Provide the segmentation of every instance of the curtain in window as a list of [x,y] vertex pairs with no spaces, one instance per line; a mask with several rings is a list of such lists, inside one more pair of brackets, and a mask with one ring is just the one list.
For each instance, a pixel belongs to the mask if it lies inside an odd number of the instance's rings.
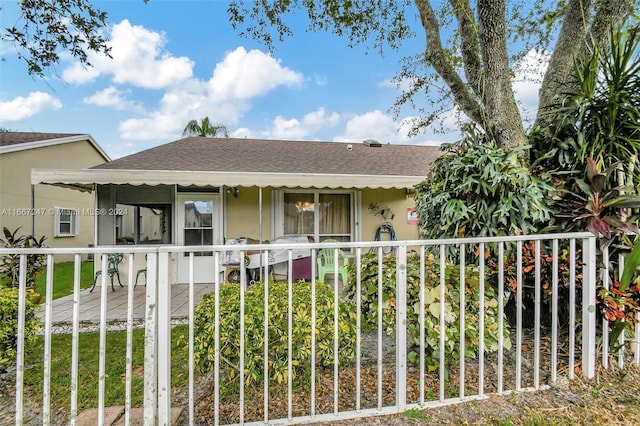
[[322,193],[318,194],[318,205],[315,204],[315,193],[284,193],[284,234],[301,234],[314,235],[316,238],[320,236],[315,234],[314,222],[318,221],[319,234],[323,236],[344,237],[350,237],[350,194],[328,194]]
[[349,216],[349,194],[319,194],[319,230],[320,234],[349,234],[350,223]]
[[284,193],[284,234],[314,234],[314,194],[310,193],[304,193],[300,194],[292,193]]

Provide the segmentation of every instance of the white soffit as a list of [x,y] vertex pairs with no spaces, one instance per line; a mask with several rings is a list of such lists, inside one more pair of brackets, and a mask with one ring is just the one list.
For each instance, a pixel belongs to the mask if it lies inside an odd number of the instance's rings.
[[412,189],[415,185],[424,180],[423,176],[324,174],[264,173],[221,172],[209,171],[163,171],[104,169],[58,170],[32,169],[31,184],[46,184],[59,185],[81,190],[92,191],[93,184],[144,185],[218,186],[237,187],[258,187],[345,188],[385,188]]

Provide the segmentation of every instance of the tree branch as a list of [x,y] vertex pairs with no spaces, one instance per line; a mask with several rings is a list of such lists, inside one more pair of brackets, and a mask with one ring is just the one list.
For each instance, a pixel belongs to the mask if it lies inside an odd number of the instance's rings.
[[565,94],[571,91],[573,71],[572,70],[576,59],[593,51],[594,46],[600,47],[605,46],[609,43],[608,37],[610,24],[619,25],[627,19],[633,11],[634,0],[605,0],[598,2],[598,7],[592,20],[590,18],[593,13],[593,2],[589,0],[570,0],[564,13],[564,21],[554,50],[551,56],[540,91],[540,101],[535,126],[543,128],[548,127],[553,114],[553,107],[561,103]]
[[576,56],[580,50],[588,27],[588,19],[592,4],[591,0],[570,0],[564,12],[564,19],[555,48],[550,58],[540,91],[539,106],[535,126],[548,127],[551,117],[551,107],[557,104],[562,93],[566,93],[568,81],[573,74],[572,70]]
[[483,127],[484,127],[484,120],[481,106],[469,91],[465,84],[451,64],[447,60],[441,41],[439,32],[440,28],[435,13],[428,0],[414,0],[420,15],[421,22],[426,34],[426,49],[424,55],[426,62],[432,66],[449,87],[457,105],[466,115]]
[[458,22],[459,31],[461,39],[461,50],[466,78],[472,89],[478,97],[482,97],[482,80],[481,63],[479,55],[479,46],[477,26],[468,0],[449,0]]
[[593,52],[594,48],[601,48],[609,45],[609,29],[613,26],[620,26],[634,11],[634,0],[609,0],[597,2],[597,8],[591,25],[590,30],[585,39],[580,54],[589,54]]

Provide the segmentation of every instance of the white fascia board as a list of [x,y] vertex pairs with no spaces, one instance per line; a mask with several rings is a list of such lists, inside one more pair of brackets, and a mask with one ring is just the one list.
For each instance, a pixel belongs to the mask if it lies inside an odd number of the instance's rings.
[[0,154],[22,151],[26,150],[58,145],[68,143],[87,141],[89,141],[105,160],[107,162],[111,161],[111,159],[106,153],[89,134],[85,134],[81,135],[77,135],[73,136],[28,142],[0,146]]

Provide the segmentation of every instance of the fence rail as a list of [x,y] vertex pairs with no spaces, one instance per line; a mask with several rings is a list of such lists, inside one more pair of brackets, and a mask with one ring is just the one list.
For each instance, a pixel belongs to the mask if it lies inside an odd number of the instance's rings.
[[[607,350],[608,322],[599,319],[596,304],[597,273],[609,277],[608,269],[596,270],[596,241],[591,233],[577,233],[490,238],[339,243],[255,244],[248,246],[116,246],[76,249],[0,249],[0,256],[18,255],[20,263],[16,371],[16,425],[25,422],[25,389],[39,389],[41,423],[50,425],[63,418],[76,425],[80,411],[96,407],[97,424],[105,424],[106,405],[124,405],[124,424],[130,424],[134,407],[142,407],[146,424],[172,424],[172,408],[183,408],[178,424],[262,424],[307,423],[397,413],[413,408],[426,408],[487,397],[491,393],[499,394],[540,389],[564,375],[572,379],[577,371],[591,379],[599,362],[606,367],[611,354]],[[52,365],[55,331],[60,319],[55,308],[63,299],[52,300],[56,255],[74,254],[73,292],[65,321],[70,327],[71,366],[68,372]],[[33,253],[47,256],[46,291],[41,311],[43,341],[38,354],[26,341],[26,263]],[[94,399],[88,398],[83,376],[83,310],[93,298],[100,317],[97,323],[97,386]],[[113,292],[104,273],[94,294],[80,287],[81,257],[92,253],[101,271],[107,271],[107,253],[124,253],[122,271],[127,285]],[[213,276],[210,293],[198,302],[193,268],[198,253],[210,253]],[[224,259],[230,250],[239,255],[240,265],[251,264],[248,253],[259,253],[261,266],[254,271],[240,266],[240,285],[226,283]],[[306,284],[294,278],[294,252],[306,251],[312,277]],[[332,250],[334,270],[323,281],[316,279],[319,250]],[[125,330],[114,332],[108,315],[116,298],[126,307]],[[272,252],[286,250],[286,274],[279,285],[273,278]],[[187,258],[189,283],[176,285],[173,266],[177,258]],[[187,288],[183,325],[176,325],[177,287]],[[136,289],[134,266],[144,256],[146,286]],[[68,398],[53,398],[52,382],[68,381]],[[350,263],[347,282],[343,282],[338,260],[345,251]],[[114,398],[109,377],[122,375],[123,393]],[[42,384],[33,386],[33,364],[42,362]],[[142,344],[134,335],[136,321],[145,324]],[[112,343],[114,333],[124,333],[126,342],[121,347]],[[634,362],[639,363],[639,346],[635,340],[627,345],[634,353]],[[144,313],[138,319],[134,305],[143,299]],[[113,358],[125,359],[124,366],[113,367]],[[139,380],[144,381],[142,398],[136,394]],[[142,367],[133,359],[143,353]],[[618,362],[625,361],[623,349],[619,350]],[[177,345],[176,334],[185,336]]]

